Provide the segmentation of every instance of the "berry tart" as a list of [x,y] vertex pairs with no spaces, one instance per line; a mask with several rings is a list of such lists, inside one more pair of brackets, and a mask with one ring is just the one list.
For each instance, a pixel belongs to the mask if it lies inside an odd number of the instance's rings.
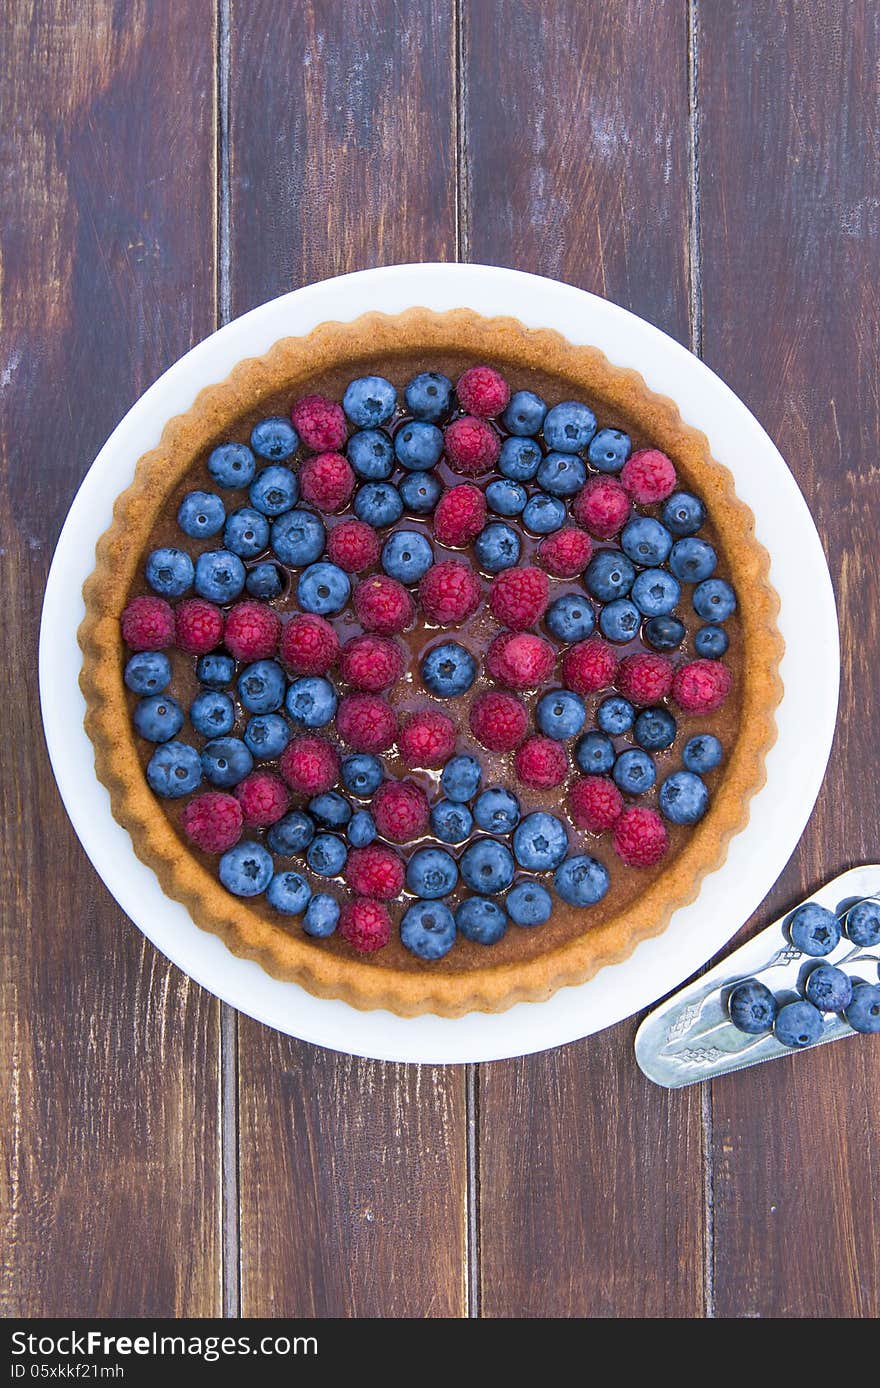
[[325,325],[240,365],[169,424],[118,503],[85,589],[82,684],[98,773],[139,856],[155,870],[165,890],[235,951],[318,994],[406,1015],[500,1010],[582,981],[659,931],[724,859],[730,837],[746,823],[774,735],[781,649],[767,559],[730,477],[672,403],[599,353],[515,321],[419,309]]

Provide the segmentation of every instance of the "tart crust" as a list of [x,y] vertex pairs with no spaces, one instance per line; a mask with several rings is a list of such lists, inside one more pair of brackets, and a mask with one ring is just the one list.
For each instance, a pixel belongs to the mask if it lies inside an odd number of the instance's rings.
[[[561,987],[582,983],[606,965],[624,960],[642,939],[662,933],[674,911],[695,899],[704,878],[724,863],[731,838],[748,823],[750,799],[765,781],[765,756],[776,738],[775,711],[783,691],[778,669],[784,646],[776,625],[779,603],[769,580],[769,555],[755,537],[753,513],[736,497],[731,473],[711,457],[706,436],[683,423],[675,402],[651,392],[638,372],[613,366],[599,349],[573,345],[555,331],[527,328],[511,317],[486,319],[466,308],[440,313],[416,307],[398,315],[368,314],[351,323],[325,322],[305,337],[281,339],[264,357],[242,360],[224,382],[201,390],[190,410],[166,423],[159,446],[140,459],[132,485],[116,500],[113,523],[97,544],[95,569],[84,586],[86,615],[77,634],[84,656],[80,682],[88,706],[84,725],[94,745],[96,773],[110,793],[113,816],[128,830],[137,856],[155,871],[165,892],[186,906],[197,925],[220,936],[235,955],[257,961],[274,977],[294,981],[318,996],[342,999],[359,1009],[386,1008],[403,1017],[427,1013],[455,1017],[471,1011],[497,1012],[523,1001],[545,1000]],[[327,952],[303,933],[274,924],[231,895],[186,848],[148,786],[140,762],[125,695],[120,618],[160,506],[198,457],[244,413],[284,389],[296,394],[298,385],[325,371],[374,357],[455,350],[520,369],[556,373],[639,424],[655,445],[669,454],[705,499],[738,591],[749,596],[739,609],[743,637],[740,729],[709,812],[671,863],[627,909],[590,928],[587,912],[584,933],[531,959],[494,964],[487,949],[485,966],[433,975],[430,969],[375,968],[361,958]]]

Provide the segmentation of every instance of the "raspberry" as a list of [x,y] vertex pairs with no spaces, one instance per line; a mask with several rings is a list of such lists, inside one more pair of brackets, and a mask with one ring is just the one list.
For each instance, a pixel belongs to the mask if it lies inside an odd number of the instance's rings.
[[276,653],[281,632],[281,622],[276,612],[260,602],[247,601],[235,605],[227,614],[224,635],[224,643],[228,651],[238,660],[251,661],[271,657]]
[[660,816],[654,809],[638,806],[632,806],[623,810],[616,822],[613,831],[613,845],[617,854],[626,865],[634,867],[651,867],[661,860],[668,848],[668,838],[666,829]]
[[362,897],[343,905],[339,919],[338,932],[358,953],[372,953],[386,946],[390,938],[391,930],[391,920],[386,907],[377,902]]
[[444,444],[447,460],[451,469],[458,474],[469,476],[481,476],[493,468],[500,451],[500,440],[488,423],[481,419],[471,416],[463,416],[447,426],[444,435]]
[[287,668],[297,676],[326,674],[338,659],[340,648],[338,639],[332,625],[321,616],[305,613],[295,613],[283,628],[280,641],[280,657]]
[[589,536],[582,530],[571,527],[565,527],[557,532],[544,538],[538,547],[537,556],[539,562],[551,575],[561,578],[572,578],[584,569],[592,554],[592,543]]
[[519,747],[515,755],[515,768],[518,778],[524,785],[538,789],[549,789],[561,784],[568,772],[568,761],[565,750],[560,742],[546,737],[536,736],[530,738]]
[[421,836],[427,827],[429,816],[428,800],[424,792],[413,782],[408,780],[398,781],[386,780],[378,788],[373,797],[372,810],[377,829],[382,837],[398,843],[407,843]]
[[733,679],[728,668],[716,660],[697,659],[682,666],[676,671],[672,683],[672,696],[680,708],[687,712],[701,714],[713,712],[721,707],[729,694]]
[[429,708],[413,714],[404,721],[398,740],[399,749],[404,762],[410,767],[441,768],[454,752],[456,737],[455,725],[449,716],[438,710]]
[[182,601],[175,610],[175,634],[177,646],[186,653],[197,655],[205,654],[213,650],[220,642],[223,636],[224,624],[223,614],[219,607],[203,599],[195,598]]
[[339,759],[335,750],[327,740],[317,735],[301,735],[293,738],[279,759],[279,769],[284,779],[293,791],[306,795],[316,795],[329,790],[336,784],[339,774]]
[[528,727],[528,715],[525,706],[520,699],[509,693],[499,690],[488,690],[478,695],[472,703],[469,716],[470,726],[474,736],[487,750],[501,752],[511,751],[523,741]]
[[302,398],[294,404],[291,414],[292,422],[302,441],[309,448],[317,452],[340,449],[346,440],[346,424],[342,406],[319,395],[310,395]]
[[571,504],[571,512],[575,520],[598,539],[610,539],[619,532],[629,517],[631,508],[629,497],[620,482],[614,477],[598,476],[590,478]]
[[419,585],[419,597],[424,613],[428,620],[442,626],[463,622],[477,610],[481,599],[481,588],[478,576],[469,566],[459,560],[445,560],[433,565],[422,578]]
[[404,863],[397,852],[383,844],[372,844],[364,848],[354,848],[349,854],[344,871],[345,880],[355,894],[379,900],[393,900],[401,895],[405,879]]
[[157,650],[170,646],[174,639],[174,613],[169,603],[159,597],[143,596],[134,598],[126,607],[121,617],[121,630],[123,639],[130,648],[136,651]]
[[464,370],[456,385],[456,393],[462,409],[468,414],[480,417],[491,417],[499,414],[504,410],[510,399],[510,388],[502,376],[494,369],[485,365],[478,365]]
[[550,590],[547,576],[540,570],[531,566],[504,570],[494,578],[490,591],[489,604],[492,613],[500,623],[514,631],[523,631],[537,622],[543,615],[548,603]]
[[255,771],[248,775],[235,787],[234,794],[240,805],[245,823],[249,826],[265,828],[273,824],[285,814],[290,802],[290,795],[287,787],[277,775],[268,771]]
[[580,695],[596,692],[613,684],[618,667],[618,657],[613,648],[599,636],[593,636],[568,648],[563,657],[562,674],[564,685]]
[[673,667],[671,661],[664,656],[647,652],[639,652],[624,658],[619,664],[615,682],[620,692],[633,703],[639,705],[654,705],[669,695],[673,680]]
[[643,449],[633,454],[625,463],[620,474],[620,479],[626,491],[636,504],[649,505],[663,501],[674,491],[677,479],[675,469],[670,459],[661,451],[654,449]]
[[548,679],[554,668],[556,656],[555,648],[546,639],[527,632],[523,633],[503,632],[493,639],[486,656],[486,669],[492,678],[514,690],[537,689]]
[[623,798],[619,789],[610,777],[595,775],[577,779],[569,789],[568,804],[572,820],[578,829],[585,829],[592,833],[600,833],[613,827],[624,808]]
[[373,753],[385,751],[393,745],[397,736],[397,717],[385,700],[375,694],[359,693],[346,696],[339,702],[336,717],[338,735],[355,751]]
[[355,612],[358,620],[365,630],[383,635],[391,635],[401,632],[411,624],[415,614],[412,600],[406,588],[398,581],[382,574],[377,574],[356,584],[353,597]]
[[362,635],[353,638],[346,643],[342,653],[340,671],[344,680],[358,690],[374,693],[378,693],[390,687],[402,675],[405,663],[403,653],[393,640],[382,636]]
[[484,527],[487,515],[487,507],[484,495],[480,489],[472,484],[464,483],[446,490],[434,510],[433,527],[435,538],[444,546],[463,547],[472,542]]
[[373,566],[378,560],[380,551],[380,540],[376,531],[366,523],[354,518],[350,518],[333,527],[329,533],[326,546],[328,559],[348,573],[358,573]]
[[220,792],[208,792],[192,798],[184,808],[181,817],[181,825],[186,835],[198,848],[207,853],[223,853],[236,844],[241,836],[243,819],[241,806],[234,796]]
[[351,466],[341,454],[334,452],[325,452],[307,458],[299,470],[299,480],[303,499],[318,510],[327,513],[341,510],[349,500],[354,489],[355,479]]

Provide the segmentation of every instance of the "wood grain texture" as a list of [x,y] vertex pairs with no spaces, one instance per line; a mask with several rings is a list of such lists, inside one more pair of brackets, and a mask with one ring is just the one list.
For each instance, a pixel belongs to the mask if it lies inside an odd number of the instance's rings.
[[[4,1315],[205,1315],[219,1310],[218,1005],[158,956],[110,900],[82,852],[64,813],[45,754],[38,710],[36,640],[45,579],[54,542],[75,488],[106,435],[145,386],[213,324],[212,28],[196,21],[197,4],[67,3],[3,6],[0,87],[4,245],[0,366],[0,583],[6,615],[0,698],[4,712],[0,790],[0,949],[3,958],[0,1064],[4,1077],[0,1137],[3,1149],[2,1308]],[[185,169],[187,197],[181,198],[178,177]]]
[[[822,795],[799,849],[757,917],[765,922],[822,880],[860,861],[877,861],[880,842],[880,783],[876,776],[880,698],[876,656],[880,645],[880,572],[876,536],[880,505],[880,432],[877,268],[880,263],[880,10],[870,1],[766,4],[753,0],[734,6],[699,3],[697,12],[699,165],[705,357],[756,413],[781,448],[805,494],[825,544],[837,593],[843,640],[843,677],[837,739]],[[715,1303],[718,1316],[871,1317],[880,1312],[880,1223],[878,1219],[880,1039],[859,1039],[714,1084]]]
[[[686,14],[684,7],[631,0],[611,6],[489,0],[464,9],[464,132],[467,155],[466,254],[470,260],[504,264],[561,278],[614,299],[659,324],[681,340],[688,341],[688,107]],[[481,1070],[479,1092],[481,1307],[485,1316],[689,1316],[703,1313],[703,1218],[700,1105],[697,1093],[666,1094],[647,1084],[633,1062],[631,1021],[578,1045]],[[528,81],[518,65],[497,62],[499,52],[535,55]]]
[[[289,7],[235,3],[230,14],[230,298],[233,313],[305,282],[379,263],[455,257],[455,204],[452,5],[418,0],[403,6],[380,0],[342,7],[329,0]],[[465,1308],[465,1103],[462,1071],[389,1066],[347,1058],[303,1045],[240,1020],[241,1307],[243,1315],[458,1316]]]

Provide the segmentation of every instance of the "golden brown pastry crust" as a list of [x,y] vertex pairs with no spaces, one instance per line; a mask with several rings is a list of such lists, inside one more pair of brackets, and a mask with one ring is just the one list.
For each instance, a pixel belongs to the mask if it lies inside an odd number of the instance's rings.
[[[403,1017],[431,1013],[454,1018],[471,1011],[499,1012],[518,1002],[545,1000],[558,988],[584,982],[605,965],[624,960],[640,940],[661,933],[675,910],[694,900],[705,876],[722,865],[731,839],[749,820],[749,801],[765,780],[765,757],[776,736],[774,713],[783,691],[778,668],[784,645],[776,626],[778,599],[769,581],[769,555],[755,538],[753,514],[735,495],[731,474],[711,457],[706,436],[683,423],[675,403],[650,391],[637,371],[614,367],[598,349],[572,345],[555,331],[526,328],[512,317],[487,319],[465,308],[443,313],[417,308],[392,316],[372,312],[351,323],[326,322],[305,337],[281,339],[264,357],[241,361],[225,381],[200,391],[190,411],[167,422],[159,446],[139,460],[134,481],[116,501],[113,524],[98,542],[95,569],[83,587],[87,613],[78,633],[84,656],[80,681],[87,705],[85,726],[94,744],[97,776],[109,789],[114,817],[128,830],[137,856],[154,869],[165,892],[185,905],[198,925],[219,935],[235,955],[256,960],[274,977],[295,981],[317,996],[340,998],[361,1009],[386,1008]],[[704,497],[739,591],[749,597],[739,608],[743,634],[742,703],[739,731],[710,811],[669,866],[628,909],[534,959],[493,965],[489,950],[484,968],[442,974],[373,967],[361,957],[324,953],[318,943],[266,920],[226,890],[186,849],[145,781],[125,697],[120,619],[160,505],[200,453],[240,416],[271,396],[348,361],[373,356],[465,349],[477,360],[488,359],[563,376],[639,423],[653,443],[673,457]]]

